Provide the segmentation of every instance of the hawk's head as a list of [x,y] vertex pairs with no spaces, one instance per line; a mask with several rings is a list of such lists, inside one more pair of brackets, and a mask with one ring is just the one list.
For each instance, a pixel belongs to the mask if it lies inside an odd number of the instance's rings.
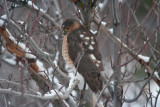
[[65,20],[62,24],[62,27],[61,27],[63,31],[63,33],[65,36],[68,32],[69,33],[74,30],[80,27],[81,24],[76,20],[74,19],[69,19]]

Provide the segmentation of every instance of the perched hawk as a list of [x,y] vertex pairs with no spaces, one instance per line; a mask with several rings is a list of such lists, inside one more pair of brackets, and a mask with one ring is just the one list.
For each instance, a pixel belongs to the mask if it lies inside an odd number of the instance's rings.
[[67,19],[67,20],[63,22],[62,26],[63,32],[65,36],[64,37],[62,48],[62,54],[64,59],[67,64],[71,66],[76,68],[78,72],[79,73],[83,76],[86,83],[88,84],[92,91],[96,93],[97,92],[101,90],[103,84],[101,78],[100,73],[103,69],[102,59],[101,54],[99,51],[98,44],[94,35],[84,27],[77,21],[73,19]]

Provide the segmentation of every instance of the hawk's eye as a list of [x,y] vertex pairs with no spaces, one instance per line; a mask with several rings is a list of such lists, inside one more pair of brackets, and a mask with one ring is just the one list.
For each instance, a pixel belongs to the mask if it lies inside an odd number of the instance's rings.
[[68,28],[64,28],[63,30],[63,34],[66,35],[68,31]]

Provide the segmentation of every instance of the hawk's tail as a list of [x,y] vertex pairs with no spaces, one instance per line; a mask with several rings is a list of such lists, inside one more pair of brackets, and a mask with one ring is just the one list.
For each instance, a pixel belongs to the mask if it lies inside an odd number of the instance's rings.
[[84,78],[86,82],[89,86],[92,91],[96,93],[97,93],[97,92],[102,90],[103,84],[100,74],[101,73],[93,72],[91,73],[83,73],[82,75]]

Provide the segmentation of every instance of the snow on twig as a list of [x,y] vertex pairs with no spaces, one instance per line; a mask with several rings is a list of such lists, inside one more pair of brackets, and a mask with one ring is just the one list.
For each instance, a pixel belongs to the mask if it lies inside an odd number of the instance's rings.
[[44,53],[38,46],[35,42],[31,36],[30,38],[30,42],[32,47],[36,50],[37,54],[41,55],[43,59],[45,59],[52,67],[56,69],[56,71],[58,71],[64,78],[69,79],[69,77],[60,70],[59,67],[54,64],[52,60],[48,55],[49,54]]
[[[117,46],[121,47],[126,51],[136,60],[143,66],[145,67],[145,68],[149,73],[151,75],[153,71],[150,67],[151,66],[148,66],[146,62],[142,59],[139,58],[138,55],[143,49],[137,54],[136,54],[133,52],[132,51],[129,47],[122,42],[121,43],[120,39],[116,38],[107,28],[104,27],[106,26],[101,25],[101,28],[107,35]],[[156,83],[160,86],[159,80],[157,78],[153,78]],[[160,24],[155,30],[151,36],[150,38],[151,38],[156,31],[157,31],[160,26]],[[95,20],[97,23],[100,22],[96,17]],[[147,43],[144,45],[145,46]],[[147,42],[150,40],[149,38],[149,40]]]
[[4,93],[11,94],[16,96],[20,96],[24,95],[22,96],[27,97],[34,98],[44,100],[54,100],[59,99],[59,98],[60,97],[63,101],[63,99],[67,99],[72,91],[79,82],[79,80],[75,79],[77,80],[73,81],[73,83],[71,87],[69,87],[69,90],[68,88],[65,94],[63,94],[60,92],[56,90],[56,92],[57,92],[59,96],[58,98],[57,94],[56,95],[55,91],[52,90],[51,94],[48,94],[48,93],[43,96],[36,95],[24,93],[18,92],[15,91],[10,88],[6,89],[1,89],[0,87],[0,93]]
[[148,56],[144,56],[140,54],[139,53],[138,57],[143,60],[147,63],[149,62],[150,58]]

